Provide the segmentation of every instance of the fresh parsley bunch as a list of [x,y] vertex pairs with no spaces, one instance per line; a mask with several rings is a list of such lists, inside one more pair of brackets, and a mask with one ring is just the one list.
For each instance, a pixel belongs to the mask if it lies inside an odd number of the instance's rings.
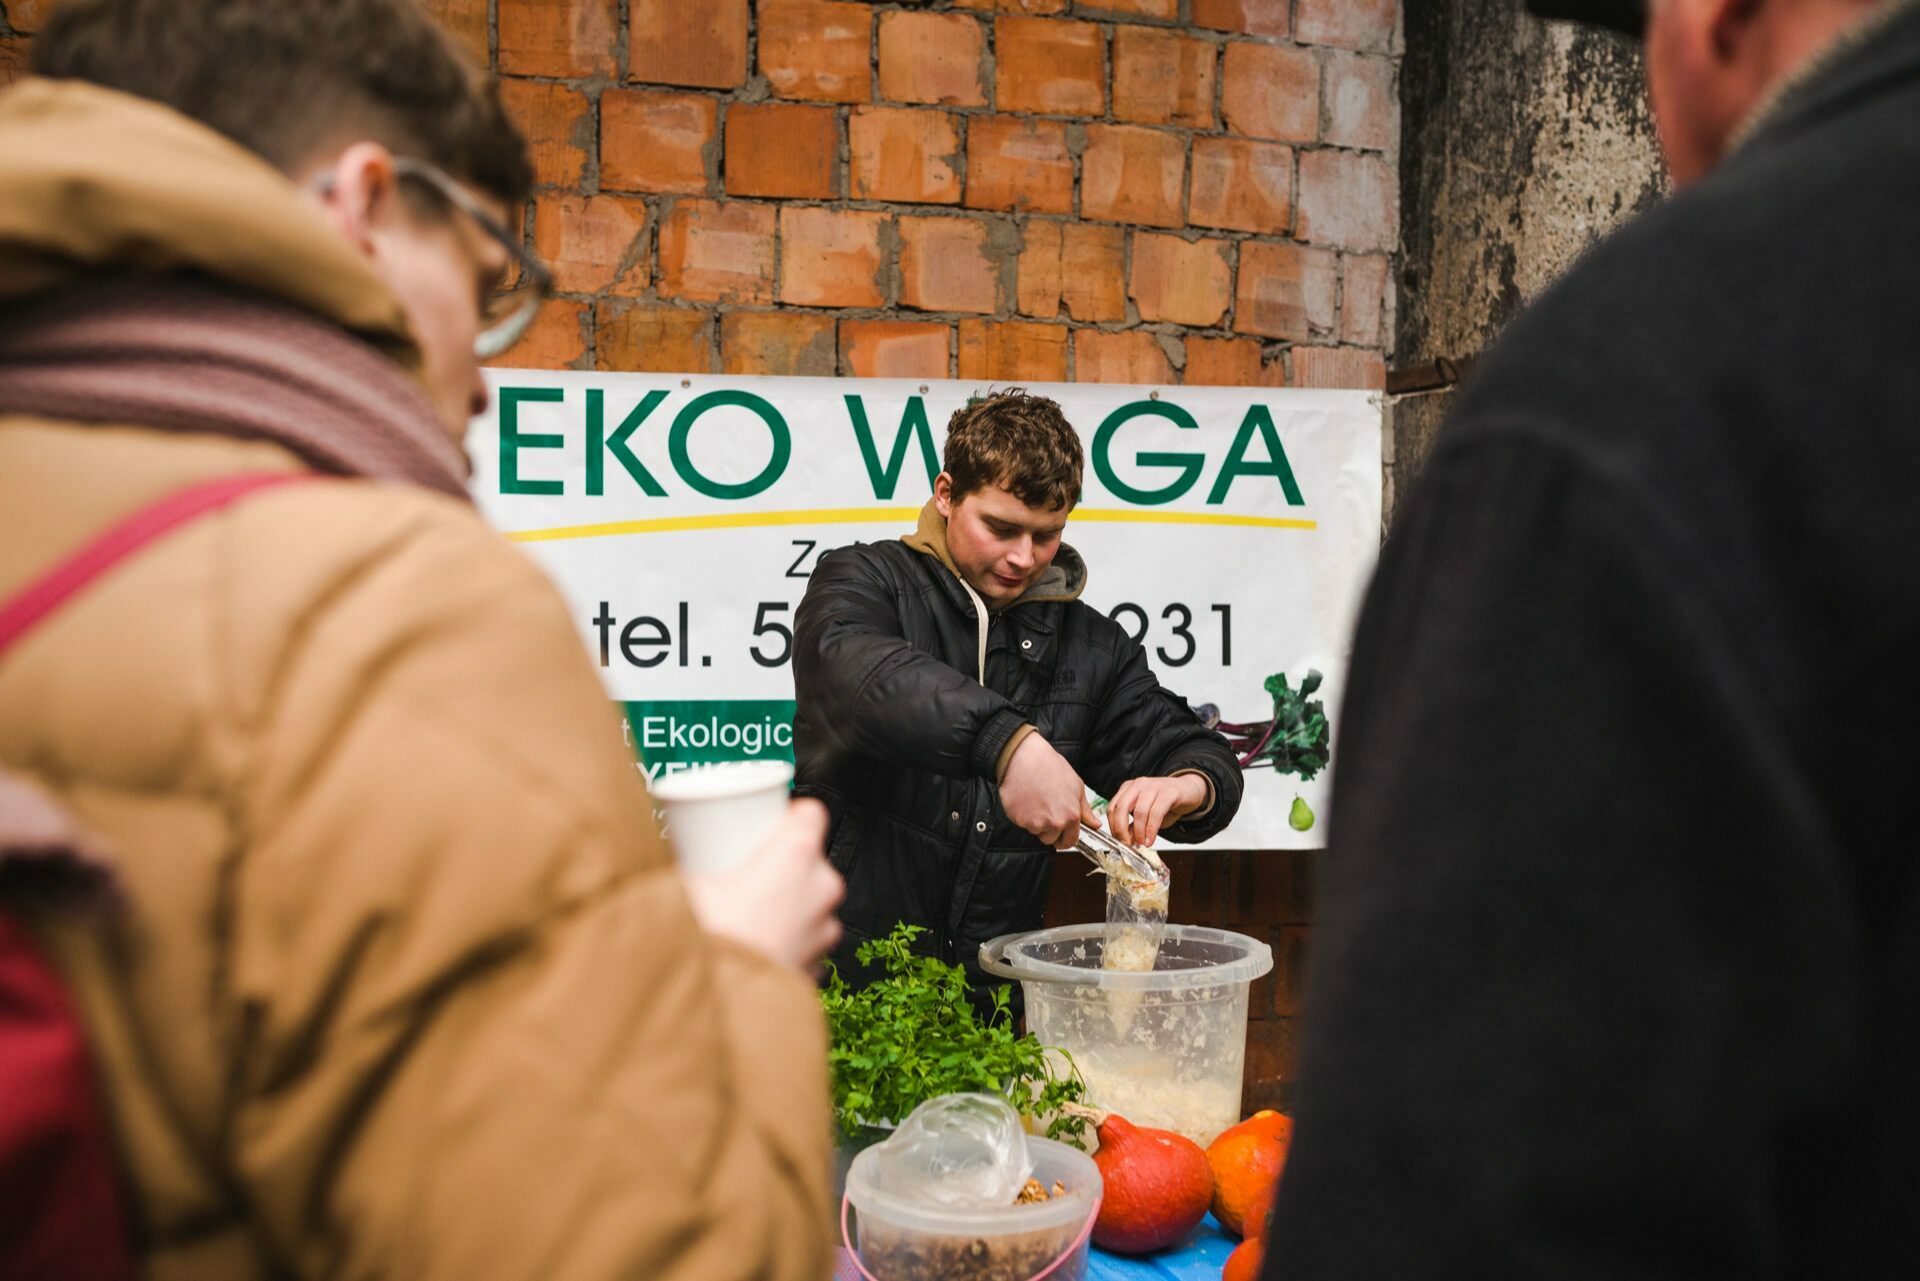
[[1015,1035],[1007,988],[997,986],[991,993],[991,1011],[983,1022],[971,999],[964,969],[913,953],[911,944],[924,928],[901,923],[887,937],[862,944],[855,953],[863,966],[881,962],[887,976],[856,992],[833,970],[821,995],[830,1033],[829,1061],[836,1124],[842,1139],[853,1139],[862,1125],[898,1123],[924,1101],[953,1092],[998,1093],[1026,1118],[1051,1116],[1048,1137],[1079,1136],[1085,1129],[1084,1119],[1060,1116],[1061,1105],[1082,1100],[1086,1086],[1062,1050],[1069,1072],[1061,1076],[1048,1052],[1033,1035]]

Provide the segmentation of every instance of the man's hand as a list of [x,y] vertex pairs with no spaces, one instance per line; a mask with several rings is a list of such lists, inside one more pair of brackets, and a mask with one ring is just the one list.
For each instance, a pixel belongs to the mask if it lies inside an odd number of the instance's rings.
[[1055,849],[1069,849],[1077,842],[1081,826],[1099,828],[1100,822],[1087,801],[1083,782],[1069,763],[1039,733],[1029,733],[1016,747],[1000,784],[1000,800],[1009,820]]
[[1122,841],[1140,847],[1150,847],[1164,828],[1207,804],[1210,790],[1205,778],[1197,774],[1180,774],[1169,777],[1143,777],[1130,780],[1119,788],[1106,806],[1112,834]]
[[753,855],[736,867],[717,874],[684,877],[697,920],[705,931],[732,939],[802,973],[813,974],[840,937],[841,929],[835,913],[844,895],[844,882],[824,857],[829,822],[827,809],[816,800],[793,801],[780,824],[761,842]]

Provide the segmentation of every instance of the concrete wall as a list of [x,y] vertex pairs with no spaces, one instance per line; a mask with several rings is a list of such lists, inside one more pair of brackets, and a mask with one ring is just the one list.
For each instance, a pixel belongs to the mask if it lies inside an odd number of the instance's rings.
[[[1645,98],[1638,46],[1611,34],[1533,19],[1518,0],[1408,0],[1402,81],[1402,223],[1394,367],[1411,368],[1442,358],[1468,358],[1486,347],[1523,303],[1546,287],[1611,226],[1660,198],[1666,187]],[[1394,409],[1388,507],[1417,472],[1454,397],[1444,394],[1399,400]]]

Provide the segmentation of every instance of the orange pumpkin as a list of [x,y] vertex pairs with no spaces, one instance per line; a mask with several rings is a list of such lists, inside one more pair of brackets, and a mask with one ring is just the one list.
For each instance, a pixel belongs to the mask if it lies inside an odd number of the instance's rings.
[[1176,1243],[1195,1227],[1206,1214],[1213,1195],[1212,1178],[1204,1151],[1187,1137],[1166,1131],[1132,1126],[1123,1118],[1108,1113],[1095,1121],[1100,1146],[1094,1158],[1104,1181],[1104,1195],[1091,1240],[1103,1250],[1125,1254],[1144,1254]]
[[1258,1237],[1263,1231],[1291,1139],[1292,1119],[1272,1110],[1263,1110],[1221,1133],[1207,1149],[1207,1159],[1215,1182],[1211,1210],[1224,1229],[1237,1235]]
[[1242,1242],[1229,1256],[1223,1268],[1222,1281],[1258,1281],[1264,1257],[1265,1241],[1260,1237],[1251,1237]]

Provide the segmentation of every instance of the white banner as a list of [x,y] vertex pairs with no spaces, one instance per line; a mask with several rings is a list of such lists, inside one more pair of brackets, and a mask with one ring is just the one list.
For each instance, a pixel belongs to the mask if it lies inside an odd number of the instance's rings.
[[[910,532],[938,474],[947,418],[979,390],[973,383],[489,371],[494,401],[469,434],[476,497],[491,520],[533,554],[560,586],[613,698],[626,705],[628,741],[649,773],[729,759],[791,757],[792,617],[821,551]],[[1354,610],[1380,545],[1382,419],[1377,395],[1347,391],[1037,385],[1028,389],[1057,399],[1089,449],[1084,494],[1064,537],[1089,563],[1086,599],[1141,640],[1162,683],[1195,705],[1214,704],[1251,753],[1274,707],[1264,682],[1283,672],[1296,690],[1309,670],[1324,674],[1318,691],[1335,738]],[[1324,827],[1294,807],[1322,814],[1329,774],[1308,781],[1255,765],[1238,819],[1212,846],[1245,849],[1318,847]]]

